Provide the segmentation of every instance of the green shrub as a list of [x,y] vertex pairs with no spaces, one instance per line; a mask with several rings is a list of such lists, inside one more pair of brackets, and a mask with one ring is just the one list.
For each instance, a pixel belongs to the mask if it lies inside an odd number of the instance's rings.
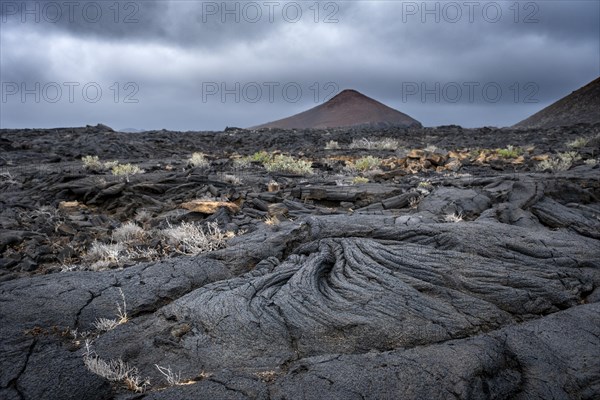
[[356,160],[356,161],[347,166],[352,170],[360,171],[363,172],[376,169],[380,167],[382,160],[379,158],[371,156],[367,156]]
[[250,160],[255,162],[266,163],[270,162],[273,158],[271,154],[265,151],[259,151],[250,156]]
[[361,184],[368,183],[369,181],[369,179],[364,177],[358,176],[357,176],[352,179],[352,183],[356,185],[357,184]]
[[273,159],[268,161],[263,164],[267,171],[272,172],[281,172],[302,175],[312,174],[312,162],[308,161],[300,160],[292,158],[294,157],[283,155],[276,155]]
[[508,145],[506,149],[501,149],[497,150],[497,153],[500,157],[505,158],[516,158],[520,156],[523,152],[523,150],[517,147],[513,147],[512,145]]

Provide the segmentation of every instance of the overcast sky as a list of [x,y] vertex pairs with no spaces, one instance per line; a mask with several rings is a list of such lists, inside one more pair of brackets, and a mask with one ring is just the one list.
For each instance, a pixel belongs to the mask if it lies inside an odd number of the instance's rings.
[[427,126],[457,124],[467,127],[512,125],[600,76],[600,1],[428,1],[260,1],[254,2],[144,1],[94,1],[1,1],[0,30],[1,128],[79,126],[101,122],[117,129],[221,130],[226,126],[246,127],[286,117],[315,106],[344,88],[353,88],[415,118]]

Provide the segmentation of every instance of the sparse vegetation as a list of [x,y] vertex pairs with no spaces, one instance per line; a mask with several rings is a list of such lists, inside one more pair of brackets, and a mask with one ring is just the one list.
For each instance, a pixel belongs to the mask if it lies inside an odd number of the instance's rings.
[[280,186],[279,183],[273,180],[271,180],[267,185],[267,191],[270,192],[276,192],[280,190]]
[[463,221],[463,216],[461,212],[456,212],[449,214],[445,215],[444,220],[446,222],[451,223],[455,223]]
[[409,201],[409,207],[412,209],[416,209],[422,199],[421,195],[417,197],[412,197]]
[[103,318],[99,318],[94,322],[94,326],[98,331],[105,332],[115,329],[119,324],[115,319]]
[[238,177],[234,175],[230,174],[224,174],[222,178],[223,181],[230,184],[235,185],[240,185],[242,184],[242,180]]
[[265,151],[259,151],[251,155],[238,158],[233,160],[233,164],[234,168],[239,169],[245,169],[249,167],[253,163],[257,163],[264,164],[269,162],[273,160],[273,155]]
[[20,184],[13,176],[13,175],[8,172],[4,172],[0,173],[0,182],[9,186],[14,185],[20,185]]
[[119,165],[118,161],[111,161],[101,162],[98,156],[92,155],[88,155],[81,158],[84,166],[87,170],[98,172],[109,170]]
[[[6,323],[6,366],[16,365],[15,378],[27,363],[27,371],[3,390],[50,394],[60,398],[79,393],[129,399],[247,396],[302,396],[303,387],[283,387],[298,366],[334,371],[340,360],[322,356],[298,362],[285,362],[296,347],[303,354],[339,353],[359,342],[361,353],[378,352],[375,357],[353,357],[351,363],[381,366],[394,363],[394,353],[417,343],[434,343],[450,337],[468,337],[504,326],[505,335],[521,339],[519,320],[548,315],[546,304],[565,298],[575,304],[593,301],[589,264],[594,262],[594,228],[600,216],[593,199],[598,183],[600,154],[595,140],[577,152],[565,144],[579,136],[594,136],[598,126],[581,124],[562,128],[515,130],[466,129],[456,134],[445,128],[336,128],[329,137],[323,131],[296,130],[296,138],[281,130],[241,131],[235,135],[206,133],[88,134],[92,129],[76,128],[47,139],[19,130],[3,132],[0,148],[9,149],[0,155],[0,189],[6,192],[1,204],[3,289],[8,295],[2,303]],[[490,325],[487,309],[473,309],[457,302],[453,288],[478,295],[487,288],[500,293],[489,301],[506,310],[497,324]],[[312,161],[313,176],[272,173],[248,156],[263,147],[270,153],[257,152],[267,165],[286,157],[287,163]],[[394,136],[406,147],[401,150],[347,150],[352,138]],[[295,310],[318,315],[333,345],[323,350],[323,343],[305,340],[314,324],[302,325]],[[104,161],[131,162],[149,172],[131,178],[133,185],[111,175]],[[80,155],[98,154],[103,173],[87,171],[79,158],[73,160],[65,141],[81,144]],[[194,170],[186,161],[197,148],[204,151],[211,168]],[[422,310],[429,321],[447,317],[449,330],[423,325]],[[461,383],[465,369],[448,365],[448,379]],[[467,159],[470,145],[486,147],[479,162]],[[417,310],[402,321],[381,324],[382,315],[395,315]],[[246,155],[248,170],[236,172],[231,165],[239,155]],[[532,172],[543,160],[564,173]],[[527,310],[512,306],[515,296],[527,300],[538,300]],[[61,140],[44,154],[32,151],[54,138]],[[340,320],[340,315],[359,315],[358,328]],[[331,137],[338,140],[343,150],[322,150]],[[417,294],[405,305],[405,290],[388,291],[403,285]],[[381,397],[394,397],[398,391],[384,382]],[[504,263],[512,273],[481,273]],[[426,306],[433,295],[443,305],[430,313]],[[445,147],[444,154],[432,154],[430,142]],[[524,157],[510,158],[517,145],[524,149]],[[481,347],[479,355],[496,354],[495,342],[491,349]],[[15,177],[23,190],[2,183]],[[344,370],[325,376],[338,383]],[[521,350],[535,358],[536,345]],[[566,278],[564,273],[566,258],[573,267]],[[327,399],[327,379],[318,382]],[[566,372],[576,377],[584,373],[575,367]],[[481,363],[473,362],[474,375],[480,375]],[[202,367],[216,374],[205,381]],[[533,263],[531,254],[551,257]],[[410,157],[397,157],[397,151],[410,150]],[[301,341],[291,344],[286,331]],[[61,264],[73,272],[58,274]],[[394,365],[381,370],[394,376]],[[440,377],[427,375],[428,385]],[[407,280],[405,272],[422,280]],[[429,361],[417,360],[417,370]],[[585,359],[587,346],[579,346]],[[128,149],[137,149],[129,160]],[[529,152],[530,142],[539,147]],[[206,149],[199,139],[208,139]],[[578,386],[569,393],[579,395]],[[110,269],[97,274],[88,271]]]
[[398,141],[396,139],[388,138],[383,138],[374,140],[370,140],[366,138],[363,138],[359,140],[353,140],[349,147],[351,149],[356,149],[379,150],[396,150],[400,146]]
[[127,242],[134,240],[143,238],[145,233],[143,229],[132,222],[126,222],[118,228],[113,231],[112,235],[113,241],[118,243]]
[[113,170],[111,169],[119,165],[119,162],[115,160],[112,161],[110,161],[104,162],[103,167],[104,165],[104,169],[109,170]]
[[331,140],[325,145],[325,149],[328,150],[340,149],[340,146],[338,142],[336,141]]
[[371,156],[367,156],[358,159],[346,166],[351,170],[363,172],[376,169],[380,167],[382,160],[379,158]]
[[567,147],[569,147],[575,149],[579,149],[585,147],[588,143],[590,139],[588,138],[580,137],[576,139],[568,143],[567,142]]
[[104,269],[112,265],[119,265],[123,260],[123,255],[125,248],[123,244],[119,243],[106,244],[96,241],[94,241],[84,258],[90,262],[92,270],[97,270]]
[[267,216],[265,219],[265,223],[268,225],[272,226],[277,225],[281,222],[280,221],[277,216]]
[[112,382],[120,382],[124,384],[128,390],[138,393],[143,393],[150,384],[148,378],[142,379],[137,368],[131,366],[120,359],[106,361],[98,356],[91,348],[91,342],[86,339],[85,350],[83,357],[84,364],[89,371],[106,379]]
[[144,172],[144,170],[140,169],[138,166],[129,163],[125,164],[117,164],[112,167],[111,171],[113,175],[118,176],[124,176],[128,180],[130,175],[140,174]]
[[438,153],[440,150],[437,146],[433,145],[429,145],[423,149],[425,152],[434,153]]
[[240,157],[242,158],[237,158],[233,160],[233,168],[236,169],[245,169],[249,167],[251,163],[251,160],[247,157]]
[[273,371],[263,371],[261,372],[257,372],[256,375],[261,381],[266,382],[273,382],[277,377],[277,372]]
[[97,330],[105,332],[105,331],[109,331],[124,323],[128,322],[127,308],[126,301],[124,294],[121,288],[119,288],[120,295],[122,300],[122,305],[117,301],[117,318],[119,319],[100,318],[95,321],[94,326]]
[[[132,260],[141,261],[150,261],[158,259],[172,251],[181,254],[194,255],[219,249],[225,247],[227,240],[235,236],[233,232],[222,232],[216,222],[209,223],[204,229],[193,223],[184,222],[178,226],[146,231],[133,223],[127,222],[113,232],[111,244],[94,241],[87,253],[83,256],[83,260],[89,269],[96,271],[122,266]],[[147,244],[149,238],[158,238],[159,242],[151,247]],[[65,271],[75,269],[64,267]]]
[[357,184],[361,184],[368,183],[369,181],[369,179],[364,177],[358,176],[357,176],[352,179],[352,183],[356,185]]
[[430,181],[422,181],[420,182],[419,182],[415,190],[421,195],[419,196],[424,196],[429,195],[434,188]]
[[522,148],[511,146],[513,145],[509,145],[504,149],[498,149],[497,152],[498,155],[503,158],[516,158],[520,156],[523,152]]
[[263,151],[259,151],[250,156],[249,156],[234,160],[234,166],[241,168],[245,168],[252,162],[261,163],[266,170],[270,172],[279,172],[296,174],[301,175],[307,175],[312,174],[312,162],[309,161],[296,159],[290,156],[280,154],[276,155]]
[[477,159],[484,150],[477,148],[472,148],[474,149],[470,149],[468,154],[469,158],[474,160]]
[[268,172],[279,172],[296,174],[301,175],[307,175],[312,174],[312,162],[303,160],[296,159],[290,156],[282,155],[276,155],[273,159],[263,164]]
[[260,151],[255,153],[249,157],[250,161],[257,162],[264,164],[270,162],[273,158],[273,156],[269,153],[265,151]]
[[220,249],[225,247],[227,239],[236,236],[231,232],[222,232],[215,221],[207,224],[206,231],[196,224],[184,222],[176,227],[170,227],[161,231],[160,234],[166,242],[175,247],[176,251],[182,254],[193,255]]
[[190,158],[188,160],[188,165],[191,165],[192,167],[201,168],[205,168],[209,166],[210,164],[203,153],[198,152],[194,152]]
[[82,157],[82,161],[85,168],[89,170],[98,171],[105,169],[103,165],[100,161],[98,156],[87,155],[87,156]]
[[137,211],[135,216],[134,220],[139,223],[144,223],[148,221],[152,218],[152,214],[148,211],[143,209]]
[[569,152],[559,153],[555,156],[546,160],[541,161],[536,167],[537,170],[542,171],[549,170],[555,172],[562,171],[566,171],[570,169],[573,163],[581,159],[581,157],[576,151]]
[[164,376],[169,386],[173,386],[180,385],[182,384],[181,373],[175,373],[172,371],[170,366],[166,367],[167,368],[157,365],[159,364],[155,364],[155,366],[160,373]]

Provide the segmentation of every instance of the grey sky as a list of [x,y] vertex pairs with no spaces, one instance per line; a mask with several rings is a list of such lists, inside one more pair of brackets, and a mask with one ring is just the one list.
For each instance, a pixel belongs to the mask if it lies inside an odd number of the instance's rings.
[[192,130],[220,130],[227,126],[250,126],[285,117],[315,106],[339,90],[350,87],[414,117],[427,126],[458,124],[468,127],[488,125],[501,126],[512,125],[600,75],[600,6],[598,1],[351,1],[255,1],[233,2],[169,1],[121,1],[117,8],[114,1],[0,1],[0,78],[2,85],[0,128],[76,126],[101,122],[117,128]]

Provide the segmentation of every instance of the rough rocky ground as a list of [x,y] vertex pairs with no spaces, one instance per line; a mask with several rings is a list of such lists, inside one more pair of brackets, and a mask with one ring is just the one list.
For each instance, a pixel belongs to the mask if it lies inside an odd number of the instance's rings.
[[[196,399],[570,398],[591,399],[600,397],[600,301],[600,125],[582,125],[541,130],[463,129],[459,127],[372,130],[176,132],[117,133],[104,126],[66,129],[0,131],[0,303],[0,399]],[[185,246],[159,239],[161,232],[184,223],[231,232],[215,250],[189,256]],[[263,150],[273,159],[280,153],[312,161],[312,174],[267,171],[261,162],[233,161]],[[129,222],[138,228],[116,258],[97,263],[89,255],[93,243],[114,244],[120,227]],[[83,167],[82,156],[135,164],[146,172],[125,177]],[[117,369],[117,359],[127,363],[126,372],[98,375],[90,369]],[[208,164],[193,166],[188,161],[193,152],[204,152]],[[357,158],[378,157],[377,167],[361,169]],[[115,319],[111,330],[100,330],[100,318]],[[381,138],[394,138],[393,146],[376,145]],[[159,367],[172,371],[170,382]],[[363,145],[349,149],[352,141]]]

